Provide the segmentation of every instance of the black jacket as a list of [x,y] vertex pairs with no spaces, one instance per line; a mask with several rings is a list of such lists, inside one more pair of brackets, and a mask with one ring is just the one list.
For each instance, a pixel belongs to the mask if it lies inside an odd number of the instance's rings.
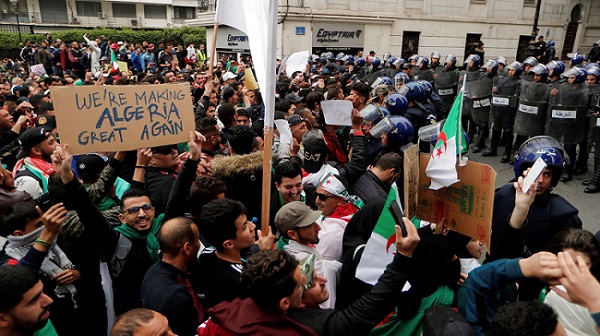
[[153,203],[156,209],[156,213],[164,213],[166,208],[167,202],[173,185],[177,177],[177,173],[167,169],[149,166],[146,170],[145,177],[145,188],[150,194]]
[[199,321],[198,312],[194,305],[193,299],[185,286],[181,282],[185,279],[189,279],[187,274],[172,265],[160,260],[149,268],[144,278],[141,288],[142,307],[149,309],[154,310],[164,315],[168,319],[170,327],[175,334],[180,335],[193,335],[197,334],[197,328],[202,321]]
[[[279,192],[274,192],[271,196],[270,215],[270,219],[269,223],[272,228],[274,234],[277,230],[274,221],[275,217],[277,213],[284,205],[281,200]],[[315,210],[317,209],[316,202],[316,187],[312,185],[308,184],[304,184],[303,189],[306,198],[304,202],[307,205],[312,209]]]
[[[115,294],[115,311],[118,315],[131,309],[141,307],[140,290],[141,284],[148,268],[154,263],[147,249],[145,240],[132,240],[132,245],[125,264],[119,276],[112,281]],[[102,214],[93,202],[82,184],[76,178],[66,185],[67,193],[73,203],[82,224],[94,239],[93,243],[98,247],[105,259],[109,261],[113,258],[120,234],[113,230],[112,226]],[[169,201],[164,214],[163,223],[174,217],[185,215],[182,211],[185,207],[180,200],[187,197],[199,161],[193,161],[188,159],[184,164],[176,182],[172,189]]]
[[371,170],[367,171],[356,181],[352,187],[352,194],[359,196],[364,203],[367,203],[374,200],[382,199],[386,199],[391,187],[379,179]]
[[[522,229],[523,230],[525,244],[532,254],[544,250],[551,237],[562,229],[569,227],[582,228],[582,222],[578,215],[578,210],[562,197],[555,194],[550,193],[536,197],[529,210],[527,217],[527,225]],[[504,233],[508,225],[508,219],[514,209],[515,199],[515,189],[511,183],[497,189],[495,194],[492,227],[492,231],[491,256],[493,260],[510,257],[516,257],[509,254],[510,249],[506,249],[506,244],[502,249]]]
[[402,287],[405,285],[413,265],[413,260],[397,253],[371,291],[365,294],[343,310],[325,309],[317,309],[288,312],[291,317],[297,321],[312,328],[320,335],[366,335],[391,312],[398,305]]

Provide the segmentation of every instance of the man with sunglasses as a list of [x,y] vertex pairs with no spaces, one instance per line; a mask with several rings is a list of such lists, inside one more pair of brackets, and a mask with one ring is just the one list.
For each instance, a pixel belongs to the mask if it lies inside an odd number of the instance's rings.
[[200,158],[200,143],[206,139],[198,132],[190,132],[190,140],[188,144],[191,154],[184,164],[174,184],[164,213],[158,214],[152,203],[149,195],[143,190],[131,189],[124,193],[121,199],[121,214],[118,215],[122,225],[115,226],[106,219],[94,204],[83,186],[75,177],[71,167],[72,157],[66,144],[64,151],[60,146],[55,150],[52,156],[54,167],[65,186],[67,196],[72,203],[83,225],[93,238],[93,242],[109,263],[109,267],[113,281],[115,314],[119,315],[131,309],[141,307],[140,289],[145,273],[158,259],[159,246],[157,234],[164,222],[176,216],[183,216],[187,210],[185,200],[189,192]]
[[168,145],[152,147],[152,158],[146,170],[145,177],[145,189],[149,192],[158,213],[164,212],[169,195],[173,185],[177,177],[181,162],[176,144]]

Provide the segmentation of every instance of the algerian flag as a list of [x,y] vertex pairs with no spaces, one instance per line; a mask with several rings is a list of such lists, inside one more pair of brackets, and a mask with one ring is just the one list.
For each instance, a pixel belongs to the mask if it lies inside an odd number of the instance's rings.
[[457,153],[462,153],[466,144],[466,139],[462,128],[461,119],[461,113],[463,94],[462,89],[458,94],[446,121],[439,135],[427,167],[425,173],[431,180],[430,189],[437,190],[443,187],[447,187],[459,181],[457,177],[456,162]]
[[111,49],[110,52],[111,52],[111,56],[112,70],[116,70],[119,69],[118,60],[115,51]]
[[388,195],[382,212],[367,243],[357,268],[355,276],[362,281],[369,284],[374,285],[385,270],[387,265],[392,262],[396,249],[395,243],[396,239],[394,215],[390,212],[389,207],[392,202],[397,202],[401,209],[399,193],[395,182]]

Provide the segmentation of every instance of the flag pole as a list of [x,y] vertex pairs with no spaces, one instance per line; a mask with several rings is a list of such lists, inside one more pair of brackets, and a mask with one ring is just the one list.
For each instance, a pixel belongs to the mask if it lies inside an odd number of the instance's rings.
[[218,29],[218,25],[217,21],[214,22],[213,31],[213,36],[211,44],[210,59],[208,73],[209,76],[211,76],[210,80],[212,81],[213,68],[214,62],[214,57],[216,53],[216,44]]
[[273,140],[273,125],[268,125],[264,124],[264,142],[263,165],[262,190],[261,217],[261,231],[263,236],[267,236],[269,231],[270,213],[271,181],[272,148]]
[[466,89],[466,85],[467,75],[466,73],[463,78],[463,83],[461,89],[461,93],[462,91],[460,106],[461,106],[458,121],[459,128],[457,134],[458,132],[458,137],[459,159],[459,166],[465,166],[466,164],[467,158],[463,158],[462,153],[462,142],[464,134],[462,123],[463,106],[464,98],[464,94]]

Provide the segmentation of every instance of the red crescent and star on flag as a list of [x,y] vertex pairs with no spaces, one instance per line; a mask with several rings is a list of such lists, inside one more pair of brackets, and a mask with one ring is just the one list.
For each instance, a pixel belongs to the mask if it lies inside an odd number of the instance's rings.
[[443,151],[441,147],[436,147],[438,148],[434,150],[436,151],[432,157],[435,158],[436,156],[439,157],[446,152],[447,148],[447,137],[445,133],[446,132],[441,131],[438,137],[436,144],[440,142],[438,141],[442,141],[444,147]]

